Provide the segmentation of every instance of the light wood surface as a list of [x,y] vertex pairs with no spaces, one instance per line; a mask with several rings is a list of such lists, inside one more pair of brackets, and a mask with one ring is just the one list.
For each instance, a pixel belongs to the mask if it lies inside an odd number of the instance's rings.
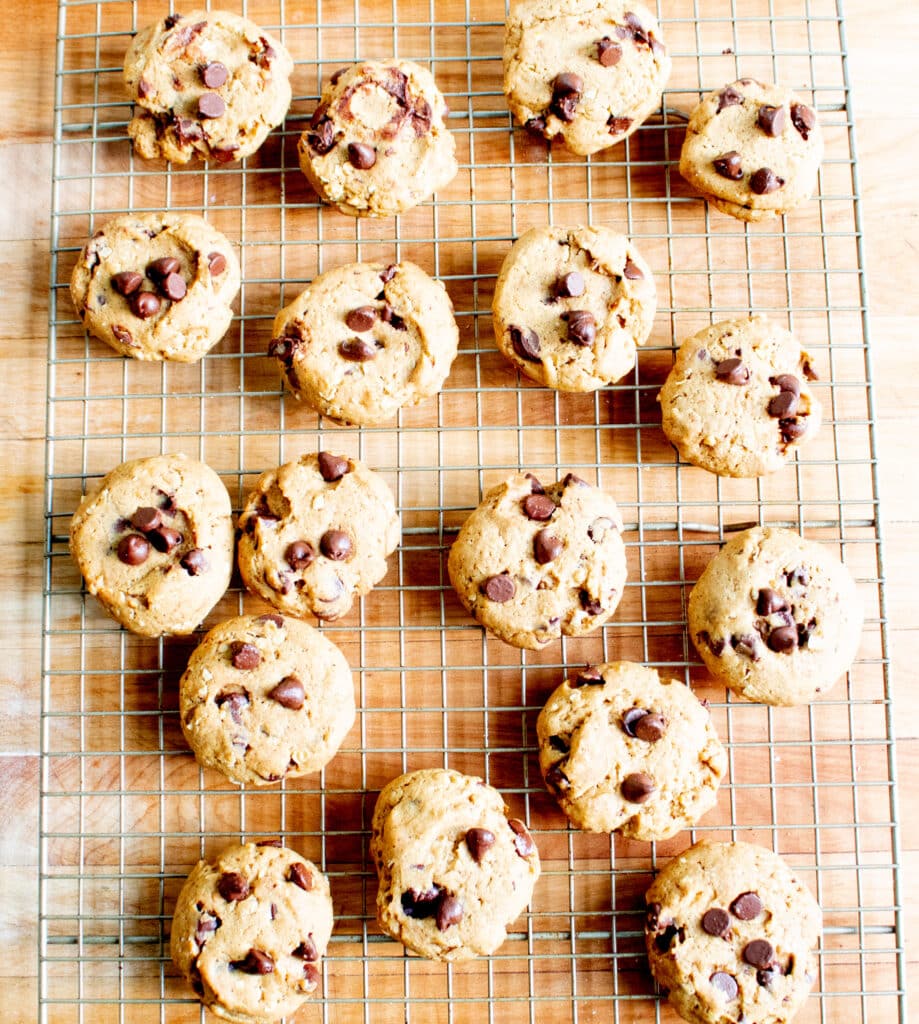
[[[0,0],[1,23],[17,26],[16,46],[8,46],[0,63],[0,85],[6,113],[0,132],[0,178],[7,190],[0,214],[0,302],[6,394],[0,417],[5,464],[0,504],[0,603],[0,659],[3,693],[0,703],[0,741],[5,779],[0,801],[0,975],[9,981],[3,1019],[14,1022],[35,1020],[37,1003],[37,899],[40,635],[43,578],[45,382],[50,181],[56,5],[46,0],[28,7]],[[913,99],[915,55],[919,49],[919,7],[904,3],[882,26],[877,5],[864,0],[848,0],[847,17],[863,204],[865,254],[869,285],[883,522],[886,539],[887,601],[894,696],[908,962],[914,1014],[919,997],[919,952],[912,939],[919,925],[919,912],[910,896],[919,884],[919,698],[913,678],[919,655],[919,629],[914,612],[914,584],[919,575],[919,493],[915,439],[919,402],[919,299],[915,285],[917,261],[914,237],[919,216],[914,179],[919,160],[919,112]],[[830,1010],[827,1019],[851,1019],[859,1012]],[[392,994],[398,994],[400,966],[394,961]]]

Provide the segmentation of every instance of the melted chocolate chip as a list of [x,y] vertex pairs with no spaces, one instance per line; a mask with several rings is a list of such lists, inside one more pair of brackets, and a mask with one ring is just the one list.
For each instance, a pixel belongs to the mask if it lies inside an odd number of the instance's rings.
[[120,325],[114,325],[112,328],[112,333],[116,340],[125,345],[134,347],[135,344],[132,336],[127,329]]
[[310,565],[316,559],[316,553],[315,549],[309,542],[298,540],[289,544],[285,552],[285,562],[295,571],[300,571]]
[[565,72],[557,75],[553,83],[553,93],[550,105],[550,111],[561,120],[567,123],[572,121],[583,90],[583,81],[581,77],[574,73]]
[[183,542],[183,537],[181,533],[176,530],[164,525],[162,525],[148,532],[147,537],[150,542],[156,549],[162,553],[169,553]]
[[351,472],[352,467],[349,460],[325,451],[320,451],[317,456],[318,467],[323,480],[329,483],[337,481],[347,474]]
[[274,960],[265,952],[255,949],[251,949],[243,960],[230,962],[231,968],[248,974],[263,975],[272,973],[275,968]]
[[199,948],[204,946],[209,936],[219,928],[222,922],[219,917],[206,913],[197,922],[194,939]]
[[226,704],[230,713],[232,720],[237,724],[242,724],[241,713],[243,709],[249,706],[249,699],[246,693],[238,691],[228,691],[220,694],[215,698],[215,704],[219,708]]
[[180,560],[180,566],[191,576],[197,576],[201,575],[209,570],[209,563],[203,551],[198,548],[193,548],[184,554]]
[[514,840],[515,850],[518,856],[525,859],[532,855],[536,849],[535,843],[532,838],[524,822],[519,819],[509,819],[508,824],[515,836]]
[[617,65],[620,61],[622,57],[622,47],[608,37],[604,37],[597,42],[597,59],[602,66],[607,67],[611,67]]
[[785,600],[778,592],[771,588],[761,588],[758,594],[756,609],[758,615],[766,616],[787,610],[789,606]]
[[792,124],[806,142],[810,133],[816,125],[817,121],[815,112],[808,106],[801,104],[792,104],[790,109]]
[[562,317],[567,320],[568,328],[568,340],[583,346],[589,346],[594,344],[596,337],[596,320],[591,312],[584,310],[577,310],[569,312]]
[[319,953],[311,934],[301,942],[291,955],[299,958],[311,963],[319,960]]
[[780,136],[784,130],[786,118],[784,107],[780,106],[763,105],[758,109],[757,122],[759,127],[767,136],[774,137]]
[[574,688],[586,685],[603,685],[605,681],[600,669],[596,666],[592,666],[588,665],[569,681],[569,685]]
[[537,362],[541,361],[540,351],[541,347],[538,335],[530,329],[511,326],[509,330],[513,351],[523,360]]
[[303,707],[305,700],[305,691],[302,683],[296,676],[288,675],[268,693],[268,697],[289,710],[299,710]]
[[603,610],[603,605],[599,599],[591,595],[587,589],[582,588],[579,592],[579,601],[586,614],[593,616],[599,615]]
[[523,499],[521,506],[524,514],[528,519],[536,521],[546,521],[550,519],[555,512],[557,507],[550,497],[543,494],[532,494]]
[[742,104],[744,99],[743,95],[734,88],[729,86],[720,93],[718,105],[717,113],[730,106]]
[[624,799],[631,803],[642,804],[648,801],[656,789],[653,779],[644,772],[627,774],[621,783],[620,790]]
[[328,530],[320,540],[320,551],[325,557],[335,561],[346,561],[353,555],[353,543],[350,537],[346,532],[339,530]]
[[243,671],[248,671],[257,668],[261,662],[261,654],[259,650],[255,645],[241,641],[234,641],[231,646],[231,663],[234,668]]
[[555,560],[563,549],[563,542],[556,536],[552,534],[547,530],[542,530],[535,535],[533,543],[533,551],[535,559],[539,565],[546,564]]
[[633,119],[611,115],[607,121],[607,126],[611,135],[618,135],[627,132],[633,123]]
[[753,173],[750,180],[750,187],[753,192],[758,195],[768,194],[781,189],[786,182],[780,177],[771,169],[767,167],[762,167]]
[[349,339],[347,339],[339,343],[338,348],[338,352],[341,357],[349,361],[356,362],[365,362],[374,359],[377,354],[377,349],[375,345],[357,337]]
[[701,924],[704,931],[709,935],[716,937],[723,936],[730,926],[730,919],[727,911],[721,908],[710,908],[702,917]]
[[513,598],[516,592],[516,587],[514,582],[506,572],[488,577],[482,585],[482,591],[487,598],[496,603],[504,603]]
[[493,846],[496,840],[495,834],[491,830],[479,827],[476,827],[468,830],[465,837],[465,841],[473,860],[477,863],[481,863],[483,858],[488,850]]
[[752,634],[745,634],[731,637],[731,645],[738,655],[746,656],[755,662],[759,660],[758,643],[756,636]]
[[730,151],[713,160],[713,166],[717,174],[730,180],[740,180],[744,173],[742,165],[742,161],[740,153],[736,151]]
[[443,890],[440,886],[436,886],[432,889],[419,892],[413,889],[408,890],[402,894],[401,901],[402,910],[405,915],[414,919],[426,919],[435,915]]
[[555,764],[548,769],[545,775],[545,780],[548,787],[557,792],[566,792],[570,787],[570,781],[560,766],[560,764]]
[[377,310],[372,306],[362,306],[354,309],[348,312],[345,317],[345,322],[349,329],[359,333],[368,331],[372,328],[378,317]]
[[723,383],[739,386],[747,384],[750,378],[750,371],[739,358],[733,357],[718,362],[715,367],[716,378]]
[[545,489],[536,476],[531,473],[526,473],[524,477],[530,481],[531,492],[534,494],[545,494]]
[[463,906],[459,899],[444,892],[439,900],[435,917],[436,928],[442,932],[459,923],[463,917]]
[[296,861],[291,864],[288,875],[288,880],[296,885],[305,891],[311,891],[313,888],[313,880],[311,872],[303,863]]
[[117,556],[122,563],[133,566],[142,565],[150,555],[150,545],[144,537],[138,534],[129,534],[120,540],[117,546]]
[[221,875],[217,885],[217,889],[222,898],[228,902],[239,902],[250,896],[250,886],[244,876],[236,872],[229,872]]
[[546,129],[546,122],[545,118],[541,116],[537,116],[526,121],[523,128],[529,133],[535,135],[542,135]]
[[761,914],[764,908],[762,901],[756,892],[748,891],[737,896],[731,904],[730,909],[731,913],[739,919],[744,921],[753,920]]
[[[315,130],[308,137],[308,142],[311,148],[320,156],[328,154],[335,147],[335,133],[331,120],[327,119],[320,119],[317,124],[313,126]],[[317,114],[319,110],[317,107]]]
[[792,418],[797,410],[799,400],[797,395],[790,391],[780,391],[779,394],[774,396],[768,403],[768,412],[771,417],[778,419]]

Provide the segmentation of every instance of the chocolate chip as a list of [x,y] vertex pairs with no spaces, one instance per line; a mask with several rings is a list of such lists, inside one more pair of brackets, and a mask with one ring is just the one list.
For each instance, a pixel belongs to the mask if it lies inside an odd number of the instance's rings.
[[575,73],[564,72],[556,76],[553,85],[553,94],[550,109],[559,119],[565,122],[571,122],[583,90],[583,79]]
[[311,891],[313,888],[313,880],[312,875],[308,868],[302,863],[298,861],[291,864],[288,875],[288,881],[292,882],[305,891]]
[[140,319],[145,320],[157,314],[161,307],[161,300],[155,293],[147,291],[137,291],[130,296],[129,301],[129,305],[133,314]]
[[777,137],[781,135],[785,125],[785,111],[783,106],[778,106],[764,105],[759,108],[757,118],[757,122],[759,126],[766,135],[772,137]]
[[388,302],[384,304],[379,314],[381,320],[389,324],[396,330],[406,330],[405,322],[402,317],[396,314]]
[[341,357],[349,361],[356,362],[365,362],[374,359],[377,354],[377,349],[375,345],[359,338],[355,337],[341,342],[338,346],[338,352]]
[[638,719],[634,726],[634,736],[645,742],[656,743],[665,735],[667,726],[666,720],[661,714],[650,712]]
[[722,936],[728,929],[730,925],[730,921],[729,914],[723,908],[710,908],[702,917],[701,924],[704,931],[709,935],[716,937]]
[[817,122],[816,115],[813,109],[803,104],[792,104],[790,109],[792,124],[802,137],[806,141]]
[[367,331],[372,328],[378,317],[376,309],[371,306],[362,306],[354,309],[348,312],[345,317],[345,322],[349,329],[359,333]]
[[383,284],[389,283],[396,275],[398,271],[398,266],[395,264],[390,264],[379,275]]
[[129,534],[121,539],[117,547],[117,555],[120,561],[127,565],[137,566],[143,564],[150,555],[150,545],[144,537],[138,534]]
[[597,42],[597,59],[602,66],[607,67],[615,66],[622,59],[622,50],[621,46],[613,41],[608,37],[604,37]]
[[767,639],[767,644],[772,651],[779,653],[786,653],[797,647],[798,643],[798,634],[796,626],[790,625],[776,627],[770,632]]
[[574,677],[570,681],[569,685],[574,688],[586,685],[603,685],[605,681],[600,669],[596,666],[588,665]]
[[730,180],[740,180],[743,176],[742,162],[740,153],[736,151],[730,151],[713,160],[713,165],[717,174]]
[[296,676],[288,675],[268,693],[268,697],[290,710],[299,710],[303,707],[305,700],[305,694],[302,682]]
[[241,641],[234,641],[231,645],[231,662],[234,668],[241,670],[251,670],[256,668],[261,662],[261,655],[259,650],[255,645]]
[[357,169],[364,170],[370,169],[375,165],[377,158],[376,152],[372,146],[362,143],[350,143],[348,146],[348,158],[351,165]]
[[664,953],[670,950],[675,940],[682,943],[685,939],[685,928],[670,923],[656,936],[654,941],[656,947],[660,952]]
[[123,344],[134,347],[133,337],[127,329],[120,325],[114,325],[112,328],[112,333],[116,340]]
[[163,257],[149,263],[146,268],[146,275],[158,283],[169,275],[180,271],[181,267],[180,261],[174,257]]
[[185,281],[181,275],[177,273],[170,274],[160,282],[160,288],[165,297],[174,302],[181,301],[185,296],[187,292],[187,286]]
[[756,892],[748,891],[737,896],[731,904],[730,909],[731,913],[739,919],[744,921],[753,920],[761,914],[764,908],[762,901]]
[[443,893],[438,903],[435,920],[437,929],[442,932],[448,928],[459,923],[463,917],[463,904],[454,896]]
[[207,913],[198,920],[195,931],[195,941],[199,948],[205,944],[210,934],[216,931],[221,923],[220,918]]
[[543,565],[555,560],[563,549],[563,542],[547,530],[542,530],[534,536],[533,547],[534,556],[538,564]]
[[251,949],[243,960],[230,962],[231,968],[246,973],[256,975],[266,975],[274,972],[275,964],[271,956],[259,950]]
[[117,292],[123,296],[128,297],[138,290],[141,286],[143,282],[143,275],[132,271],[124,271],[116,274],[112,277],[112,285]]
[[204,93],[199,98],[197,108],[199,118],[211,119],[220,117],[225,113],[226,105],[222,97],[215,93]]
[[491,830],[479,827],[475,827],[468,830],[465,837],[465,841],[471,855],[476,863],[481,863],[485,854],[494,844],[496,840],[495,834]]
[[[328,154],[335,146],[335,132],[332,124],[329,119],[319,120],[318,124],[314,125],[315,131],[308,136],[308,142],[312,149],[320,156]],[[318,107],[316,113],[320,113]]]
[[730,106],[742,104],[744,99],[743,95],[732,87],[729,86],[720,93],[717,111],[718,114],[725,108]]
[[267,354],[276,358],[289,365],[295,350],[300,344],[300,338],[283,337],[272,339],[268,347]]
[[759,661],[758,646],[758,642],[756,636],[752,634],[744,634],[737,636],[731,636],[731,644],[737,654],[748,657],[754,661]]
[[531,492],[534,494],[545,494],[545,488],[534,474],[527,472],[524,477],[530,481]]
[[140,98],[146,98],[152,93],[153,89],[152,85],[144,79],[142,77],[138,82],[137,88],[138,94]]
[[742,954],[744,961],[754,967],[761,969],[768,968],[773,962],[775,953],[773,947],[767,940],[761,939],[755,939],[746,945]]
[[647,34],[650,47],[651,50],[654,55],[660,57],[667,53],[666,48],[662,42],[649,31]]
[[734,357],[718,362],[715,367],[716,378],[720,381],[728,384],[740,386],[746,384],[750,377],[750,371],[739,358]]
[[724,639],[712,639],[709,633],[703,630],[696,634],[696,644],[705,643],[710,649],[715,656],[721,656],[726,645]]
[[621,720],[624,731],[631,737],[635,737],[634,725],[649,712],[645,709],[636,707],[628,710],[623,714]]
[[554,287],[554,292],[557,297],[576,297],[582,295],[585,290],[585,283],[582,274],[577,271],[571,271],[559,277],[556,281]]
[[220,252],[214,251],[207,255],[208,266],[211,276],[217,276],[225,271],[227,266],[227,261],[224,255]]
[[623,271],[623,275],[626,279],[633,280],[639,280],[644,278],[643,271],[629,258],[627,257]]
[[414,919],[425,919],[435,915],[443,892],[441,886],[436,886],[432,889],[420,892],[413,889],[408,890],[402,894],[401,901],[402,910],[405,915]]
[[763,987],[771,987],[775,979],[781,972],[775,966],[768,969],[756,971],[756,979],[758,984]]
[[509,330],[513,350],[522,359],[535,362],[541,361],[540,352],[541,347],[538,335],[530,329],[511,326]]
[[[259,841],[255,844],[259,847],[265,847],[282,848],[283,845],[280,839],[274,838],[275,839],[270,839]],[[261,618],[270,618],[270,616],[259,617]]]
[[649,931],[656,931],[660,922],[660,915],[662,908],[661,903],[653,902],[646,905],[645,921],[646,927]]
[[137,508],[131,517],[130,524],[136,529],[145,533],[157,528],[163,523],[161,510],[158,508],[147,506]]
[[526,121],[524,125],[525,130],[534,135],[542,135],[546,129],[546,122],[545,118],[541,116],[537,116]]
[[627,775],[623,780],[620,787],[623,798],[630,803],[642,804],[648,801],[656,789],[653,779],[647,774],[640,772]]
[[807,425],[806,418],[800,419],[784,419],[780,420],[780,429],[782,440],[786,443],[790,443],[798,439],[807,433]]
[[798,585],[805,586],[809,583],[809,575],[807,571],[802,565],[784,573],[786,582],[789,587]]
[[632,119],[625,117],[619,117],[611,115],[607,121],[607,126],[611,135],[618,135],[628,131],[632,124]]
[[787,610],[789,606],[785,600],[778,592],[771,588],[761,588],[758,594],[756,608],[757,614],[765,616],[771,615],[778,612]]
[[768,405],[768,412],[771,417],[779,419],[791,418],[796,412],[798,404],[798,396],[790,391],[780,391],[780,393],[772,398]]
[[197,576],[201,575],[209,570],[209,563],[202,549],[194,548],[184,554],[180,560],[180,565],[190,576]]
[[168,554],[183,542],[183,535],[176,530],[166,526],[162,525],[151,531],[147,535],[148,540],[159,552]]
[[310,962],[305,962],[303,968],[304,978],[309,991],[316,988],[320,979],[320,973],[316,965]]
[[524,822],[519,819],[508,819],[508,825],[515,834],[514,843],[516,852],[520,857],[525,859],[532,855],[536,849],[535,843],[532,838]]
[[719,971],[712,974],[709,980],[713,987],[718,992],[728,1001],[732,1001],[737,998],[739,989],[735,978],[728,973]]
[[761,167],[751,176],[750,183],[750,187],[753,192],[758,195],[768,194],[778,190],[785,184],[784,179],[780,178],[774,171],[767,167]]
[[523,499],[521,505],[524,513],[528,519],[538,521],[546,521],[550,519],[554,513],[557,507],[550,497],[543,494],[532,494]]
[[229,76],[229,72],[225,65],[220,62],[210,62],[201,69],[201,77],[204,84],[211,89],[216,89],[225,84]]
[[584,310],[575,310],[566,314],[568,329],[568,340],[580,345],[589,346],[595,342],[596,334],[596,320],[591,312]]
[[239,149],[239,146],[235,144],[224,146],[212,147],[212,155],[217,162],[227,163],[237,159],[235,155]]
[[801,388],[801,382],[796,376],[789,374],[782,374],[769,378],[769,383],[780,388],[780,392],[789,392],[799,397]]
[[550,736],[548,741],[551,748],[562,753],[567,753],[570,748],[568,743],[562,736],[556,735]]
[[353,544],[351,538],[346,532],[338,530],[328,530],[320,540],[320,550],[323,555],[331,560],[338,561],[348,560],[353,555]]
[[579,592],[579,600],[582,608],[586,614],[593,616],[599,615],[604,610],[601,601],[590,594],[588,590],[582,588]]
[[310,565],[316,559],[316,552],[313,546],[308,542],[300,540],[293,542],[287,546],[285,553],[285,560],[293,571],[300,571]]
[[232,720],[237,724],[241,724],[241,711],[248,706],[250,702],[247,694],[239,691],[227,691],[218,695],[215,699],[215,704],[219,708],[226,704],[230,713]]
[[482,585],[482,591],[489,600],[498,603],[504,603],[513,598],[516,592],[516,587],[514,582],[506,572],[488,577]]
[[292,955],[308,962],[314,962],[319,960],[319,953],[311,934],[306,937],[292,953]]
[[218,893],[228,902],[240,902],[250,895],[250,886],[244,876],[236,872],[229,872],[221,875],[217,885]]
[[546,784],[552,789],[558,792],[566,792],[570,787],[570,781],[561,768],[559,764],[555,764],[547,770],[545,778]]

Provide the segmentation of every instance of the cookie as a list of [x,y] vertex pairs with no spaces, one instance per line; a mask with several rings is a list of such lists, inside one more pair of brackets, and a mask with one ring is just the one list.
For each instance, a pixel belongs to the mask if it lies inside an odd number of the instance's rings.
[[332,759],[355,720],[352,673],[340,650],[319,631],[296,619],[270,614],[235,618],[213,627],[196,648],[180,681],[180,719],[186,740],[202,766],[217,769],[235,783],[263,785],[319,771]]
[[142,215],[127,214],[106,222],[83,247],[72,273],[70,289],[73,303],[87,331],[121,354],[142,360],[197,361],[224,336],[233,317],[231,305],[240,287],[240,267],[231,243],[202,218],[194,214],[165,212]]
[[662,679],[654,669],[626,661],[587,667],[563,683],[551,694],[537,721],[540,767],[546,784],[574,826],[590,832],[618,832],[627,837],[647,841],[666,839],[691,826],[716,803],[718,786],[727,769],[727,757],[705,708],[684,684],[674,679]]
[[788,529],[756,527],[731,538],[707,566],[690,594],[688,617],[690,638],[713,677],[746,699],[774,705],[806,704],[829,690],[850,667],[858,649],[863,619],[862,604],[852,576],[831,550]]
[[299,459],[262,474],[239,516],[238,563],[246,587],[283,613],[299,617],[312,615],[325,620],[335,620],[349,612],[355,597],[365,594],[387,573],[387,558],[399,543],[402,528],[391,491],[381,477],[358,460],[325,452],[303,454]]
[[318,276],[305,291],[276,315],[270,352],[278,358],[291,391],[328,417],[351,424],[374,425],[393,419],[401,408],[416,404],[439,392],[456,356],[459,338],[451,301],[443,285],[412,263],[405,261],[395,265],[360,263],[341,266]]
[[121,625],[137,634],[151,637],[191,634],[223,595],[229,585],[233,562],[234,537],[230,500],[223,482],[211,468],[180,453],[138,459],[118,465],[83,497],[70,526],[70,551],[84,579],[86,588]]
[[339,70],[327,82],[307,130],[301,136],[298,148],[301,169],[321,199],[352,216],[390,217],[407,211],[450,182],[457,172],[454,139],[445,124],[447,105],[430,72],[414,62],[394,59],[362,62]]
[[135,108],[128,129],[136,153],[147,159],[163,158],[181,164],[197,158],[225,163],[243,159],[258,150],[271,130],[282,122],[292,99],[289,79],[294,66],[286,47],[251,21],[226,11],[195,11],[185,15],[171,14],[137,32],[125,56],[124,81]]
[[626,577],[625,548],[621,537],[622,519],[612,496],[571,474],[545,489],[532,474],[518,474],[487,491],[479,507],[466,519],[449,553],[448,566],[449,578],[464,607],[483,626],[510,645],[538,651],[561,636],[580,636],[597,628],[611,616],[619,603]]
[[750,844],[701,841],[667,864],[647,892],[646,941],[651,972],[680,1016],[695,1024],[738,1024],[750,1020],[762,1024],[782,1024],[792,1019],[804,1003],[817,975],[816,949],[822,929],[821,911],[810,891],[794,875],[781,858],[769,850]]
[[785,214],[810,198],[815,188],[823,150],[822,132],[814,109],[786,87],[745,78],[707,94],[690,116],[680,158],[680,174],[720,211],[745,221],[761,221]]
[[202,859],[189,875],[178,896],[171,932],[171,957],[206,1008],[218,1017],[243,1024],[266,1024],[295,1013],[305,1000],[318,989],[321,976],[321,958],[325,954],[333,926],[333,909],[328,881],[314,864],[276,842],[227,846],[213,863]]
[[516,241],[506,257],[497,281],[493,304],[493,324],[498,348],[522,373],[543,386],[578,392],[594,391],[622,378],[634,368],[637,346],[643,345],[650,333],[656,309],[656,294],[652,273],[634,245],[627,238],[605,227],[531,228]]
[[504,89],[511,112],[527,129],[550,140],[559,135],[573,152],[586,156],[614,145],[635,132],[661,105],[661,95],[672,68],[658,23],[646,6],[620,0],[518,0],[512,2],[506,24],[504,50]]
[[790,332],[760,315],[747,319],[724,321],[707,327],[683,342],[658,398],[662,412],[662,429],[683,460],[723,477],[757,477],[780,469],[819,431],[823,408],[808,384],[816,378],[808,355]]
[[507,938],[507,927],[527,908],[540,872],[539,851],[525,824],[519,819],[507,818],[508,809],[499,793],[480,779],[449,770],[431,769],[410,772],[391,781],[380,793],[373,816],[370,852],[378,873],[377,916],[381,929],[419,955],[436,960],[461,960],[494,953]]

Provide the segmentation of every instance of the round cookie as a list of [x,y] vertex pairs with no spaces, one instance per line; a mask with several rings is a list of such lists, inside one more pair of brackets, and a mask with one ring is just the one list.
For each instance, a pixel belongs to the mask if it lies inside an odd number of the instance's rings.
[[570,150],[583,156],[611,147],[633,133],[658,108],[671,67],[658,23],[647,7],[627,0],[540,0],[518,0],[512,4],[506,24],[504,51],[504,89],[511,112],[528,130],[551,139],[560,135]]
[[163,158],[183,164],[196,157],[226,163],[254,154],[274,127],[283,121],[291,100],[290,76],[294,66],[286,47],[249,20],[229,12],[196,10],[186,15],[171,14],[137,32],[125,56],[124,81],[135,107],[128,129],[136,153],[147,159]]
[[746,699],[774,705],[801,705],[828,691],[850,666],[859,646],[863,617],[862,605],[854,580],[839,559],[827,548],[786,529],[756,527],[734,536],[709,563],[690,594],[688,617],[690,637],[709,671],[716,679]]
[[391,420],[402,407],[415,404],[439,392],[457,354],[459,338],[451,301],[444,286],[409,261],[393,265],[360,263],[341,266],[321,274],[296,299],[276,315],[269,352],[280,360],[288,385],[298,399],[303,399],[328,417],[351,424],[374,425]]
[[206,1008],[218,1017],[243,1024],[267,1024],[293,1014],[318,987],[321,977],[320,960],[326,951],[333,925],[333,910],[328,881],[314,864],[277,842],[228,846],[212,863],[202,859],[191,872],[179,893],[171,930],[171,956]]
[[535,843],[522,820],[507,818],[507,808],[499,792],[478,779],[451,770],[429,769],[407,773],[391,781],[380,793],[373,816],[370,852],[378,873],[377,916],[381,929],[411,950],[429,959],[454,961],[494,953],[507,938],[507,927],[528,907],[541,867]]
[[449,183],[456,176],[455,142],[444,121],[447,105],[430,72],[412,61],[394,60],[366,61],[339,70],[327,83],[307,129],[300,138],[298,149],[301,169],[320,197],[348,215],[384,217],[403,213]]
[[635,365],[636,347],[644,344],[650,334],[656,309],[656,293],[651,271],[633,244],[625,237],[605,227],[547,227],[530,229],[517,240],[506,257],[497,281],[493,304],[493,322],[498,349],[524,374],[541,385],[567,391],[590,392],[623,378]]
[[240,287],[240,266],[230,242],[202,218],[194,214],[165,212],[142,215],[127,214],[108,221],[83,247],[72,274],[70,289],[73,303],[86,329],[120,354],[142,360],[197,361],[224,336],[233,317],[231,305]]
[[790,462],[796,451],[817,433],[822,419],[822,406],[808,385],[815,378],[808,355],[790,332],[759,315],[748,319],[725,321],[709,326],[684,341],[658,397],[662,412],[662,429],[684,460],[720,476],[755,477],[776,471]]
[[679,173],[720,211],[745,221],[761,221],[786,213],[811,197],[823,153],[822,133],[814,110],[786,87],[745,78],[708,94],[692,112],[681,152]]
[[742,1021],[755,1021],[759,1024],[783,1024],[795,1017],[818,976],[815,951],[822,929],[821,911],[810,891],[793,874],[781,858],[769,850],[750,844],[701,841],[667,864],[647,892],[646,943],[652,973],[681,1017],[695,1024],[737,1024]]
[[402,532],[392,493],[381,477],[359,460],[321,452],[302,455],[298,460],[262,474],[239,516],[238,563],[245,586],[283,613],[303,618],[311,614],[323,620],[335,620],[348,613],[355,597],[367,593],[387,572],[387,557],[397,547]]
[[120,624],[136,634],[152,637],[191,634],[223,595],[229,585],[233,561],[234,535],[229,494],[217,474],[208,466],[178,453],[132,460],[116,467],[85,495],[73,517],[70,529],[70,550],[88,589]]
[[351,671],[339,649],[316,629],[296,619],[272,615],[237,617],[213,627],[191,656],[180,682],[180,718],[185,738],[201,765],[214,768],[238,784],[263,785],[321,770],[335,754],[356,718]]
[[448,568],[450,580],[466,610],[481,624],[510,645],[537,651],[561,636],[580,636],[597,628],[611,616],[619,603],[626,577],[625,548],[621,537],[622,519],[613,497],[572,474],[545,489],[532,474],[518,474],[486,492],[480,506],[466,519],[449,553]]
[[718,786],[727,768],[727,756],[710,721],[708,711],[684,684],[674,679],[662,679],[654,669],[625,661],[588,667],[567,680],[552,693],[538,718],[539,761],[544,780],[575,828],[593,832],[619,832],[626,837],[648,841],[666,839],[691,826],[716,803]]

